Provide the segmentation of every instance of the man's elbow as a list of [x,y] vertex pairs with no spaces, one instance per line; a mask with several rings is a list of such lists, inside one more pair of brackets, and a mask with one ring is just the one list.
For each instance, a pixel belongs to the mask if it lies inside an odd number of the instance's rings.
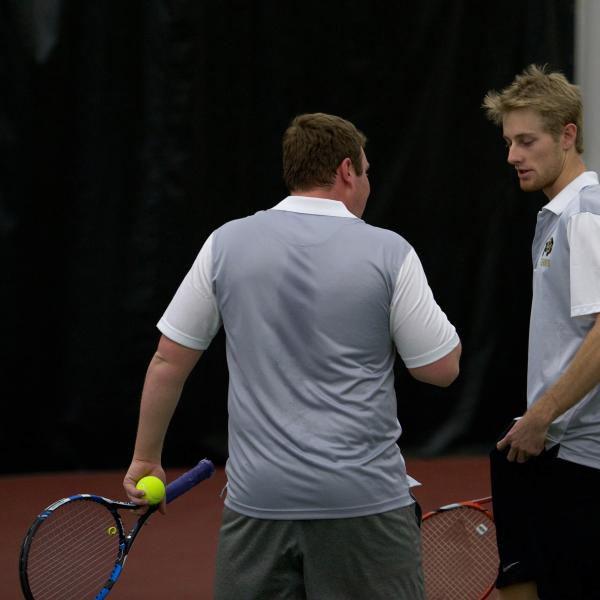
[[457,360],[456,364],[446,369],[439,373],[439,376],[436,381],[431,383],[436,386],[445,388],[450,386],[457,378],[460,372],[460,368]]
[[420,367],[409,369],[410,374],[416,379],[422,382],[439,387],[448,387],[456,380],[460,372],[460,357],[462,350],[460,342],[449,354],[431,364]]

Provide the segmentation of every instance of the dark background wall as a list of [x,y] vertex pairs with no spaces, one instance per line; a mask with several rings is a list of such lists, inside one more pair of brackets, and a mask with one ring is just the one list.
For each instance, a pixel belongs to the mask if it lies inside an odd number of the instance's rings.
[[[530,289],[530,242],[542,195],[522,195],[506,157],[499,130],[487,122],[479,106],[487,89],[503,87],[530,62],[546,63],[573,76],[573,0],[542,0],[397,2],[224,0],[154,0],[87,2],[52,0],[0,0],[0,247],[3,269],[0,318],[3,415],[0,425],[0,455],[2,472],[124,467],[129,463],[143,378],[159,336],[154,326],[208,234],[225,221],[273,206],[286,194],[280,175],[280,137],[291,118],[300,112],[325,111],[350,119],[367,134],[372,190],[365,221],[400,232],[418,251],[437,300],[459,330],[464,346],[461,378],[443,391],[412,381],[398,363],[397,389],[405,452],[424,456],[486,450],[505,423],[525,407],[525,370]],[[166,465],[187,465],[206,455],[221,463],[226,457],[226,372],[223,333],[219,334],[189,380],[166,443]]]

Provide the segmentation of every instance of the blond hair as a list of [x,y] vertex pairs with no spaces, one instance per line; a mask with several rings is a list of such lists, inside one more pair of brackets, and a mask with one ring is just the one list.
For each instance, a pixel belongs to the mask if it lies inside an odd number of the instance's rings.
[[516,76],[511,84],[499,92],[491,90],[487,93],[482,104],[488,118],[497,125],[502,125],[503,117],[508,113],[516,110],[529,109],[539,113],[546,130],[557,139],[562,132],[565,125],[572,123],[577,126],[576,149],[579,154],[583,153],[583,108],[581,92],[578,86],[571,84],[561,72],[548,72],[547,65],[540,66],[532,64],[525,69],[521,74]]
[[365,146],[367,139],[352,123],[340,117],[323,113],[301,114],[293,119],[283,136],[283,178],[288,190],[307,190],[317,187],[326,187],[334,183],[337,167],[346,157],[350,159],[357,174],[361,175],[363,170],[362,166],[361,151]]

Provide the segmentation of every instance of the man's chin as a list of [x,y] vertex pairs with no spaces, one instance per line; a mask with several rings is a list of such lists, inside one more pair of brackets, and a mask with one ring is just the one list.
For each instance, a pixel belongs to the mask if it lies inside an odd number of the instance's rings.
[[541,187],[534,182],[533,181],[519,180],[519,184],[522,191],[527,192],[536,192],[542,189]]

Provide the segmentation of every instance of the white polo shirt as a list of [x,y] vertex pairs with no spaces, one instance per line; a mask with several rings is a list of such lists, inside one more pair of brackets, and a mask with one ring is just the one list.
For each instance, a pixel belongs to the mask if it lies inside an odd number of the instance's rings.
[[[420,261],[415,251],[411,246],[397,276],[394,285],[390,309],[390,327],[397,350],[407,368],[414,368],[429,364],[443,357],[459,343],[454,327],[449,328],[447,319],[435,301]],[[169,307],[157,326],[167,337],[187,347],[203,350],[207,348],[222,324],[213,289],[212,275],[213,263],[213,233],[208,237],[191,269]],[[289,196],[271,210],[360,220],[348,210],[342,202],[311,197]],[[427,328],[421,327],[426,322]]]
[[393,369],[397,349],[408,368],[429,364],[448,354],[460,342],[455,330],[434,300],[418,257],[405,239],[393,232],[370,226],[350,213],[340,201],[291,196],[270,210],[225,224],[210,236],[157,326],[164,335],[185,346],[205,350],[222,322],[225,329],[228,367],[229,457],[227,463],[228,490],[225,505],[249,517],[276,519],[309,519],[355,517],[388,511],[411,504],[410,482],[398,443],[402,430],[398,421]]
[[[533,294],[530,327],[528,369],[528,406],[532,405],[560,376],[568,367],[585,337],[595,322],[595,315],[600,312],[600,190],[597,173],[585,172],[575,179],[544,207],[539,213],[532,250],[533,266]],[[555,421],[549,429],[548,447],[560,443],[559,458],[600,469],[600,389],[597,385],[578,403]]]

